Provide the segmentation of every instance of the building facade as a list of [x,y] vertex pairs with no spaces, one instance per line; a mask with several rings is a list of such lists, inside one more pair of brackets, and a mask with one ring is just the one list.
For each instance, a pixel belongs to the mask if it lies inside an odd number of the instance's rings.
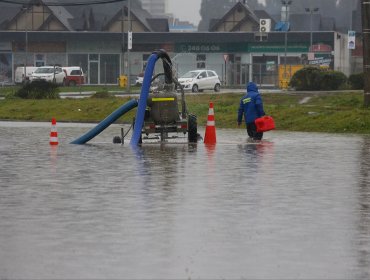
[[[138,7],[133,6],[129,18],[127,5],[119,5],[109,19],[97,21],[91,12],[82,23],[72,12],[61,7],[48,7],[40,0],[26,8],[13,11],[14,15],[3,20],[0,24],[0,83],[14,83],[14,71],[19,66],[40,66],[44,65],[81,66],[86,74],[87,84],[116,84],[119,76],[123,74],[129,75],[132,83],[138,74],[144,71],[147,58],[155,49],[165,49],[170,55],[176,70],[180,76],[189,70],[207,68],[217,72],[224,85],[243,86],[249,81],[255,81],[261,86],[279,87],[279,69],[291,73],[292,66],[319,65],[343,72],[348,75],[353,72],[351,62],[351,52],[348,48],[348,36],[334,31],[295,31],[283,32],[279,31],[261,32],[259,22],[269,16],[265,13],[254,13],[246,6],[239,2],[219,20],[212,25],[210,32],[169,32],[168,20],[152,17],[149,13]],[[128,30],[133,31],[132,42],[132,49],[128,50]],[[0,13],[5,13],[3,8]]]
[[127,73],[127,65],[130,64],[131,81],[144,70],[147,59],[153,50],[164,49],[168,52],[179,75],[183,74],[189,70],[206,68],[215,70],[225,85],[243,85],[247,82],[252,80],[263,86],[278,87],[278,73],[279,65],[325,65],[331,68],[345,73],[349,66],[349,52],[346,48],[346,35],[333,32],[315,32],[314,37],[314,43],[315,49],[310,51],[310,32],[289,32],[286,43],[284,34],[280,32],[272,32],[262,39],[254,32],[232,33],[160,33],[142,32],[133,34],[133,46],[129,53],[126,47],[122,50],[122,36],[128,34],[116,32],[101,32],[37,31],[28,32],[26,49],[26,32],[14,31],[2,31],[0,35],[0,56],[1,78],[3,82],[14,82],[14,72],[16,67],[25,65],[34,66],[49,65],[72,66],[81,66],[87,75],[87,84],[116,84],[118,75]]

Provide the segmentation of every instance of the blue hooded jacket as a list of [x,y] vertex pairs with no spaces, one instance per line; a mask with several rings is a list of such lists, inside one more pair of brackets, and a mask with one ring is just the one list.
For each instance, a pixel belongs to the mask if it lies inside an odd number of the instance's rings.
[[241,98],[239,109],[238,112],[238,118],[237,120],[239,124],[242,122],[243,114],[246,123],[254,123],[255,119],[256,119],[265,115],[264,109],[263,108],[263,104],[261,96],[258,91],[258,88],[256,84],[250,81],[247,85],[247,94]]

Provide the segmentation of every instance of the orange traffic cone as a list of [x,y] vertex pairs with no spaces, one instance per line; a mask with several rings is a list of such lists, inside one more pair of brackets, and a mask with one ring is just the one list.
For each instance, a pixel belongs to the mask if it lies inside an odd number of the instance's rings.
[[52,120],[52,123],[50,135],[50,145],[58,145],[58,137],[56,125],[56,121],[54,117]]
[[215,124],[214,109],[213,104],[214,103],[210,102],[206,129],[205,133],[204,142],[206,144],[216,144],[216,133]]

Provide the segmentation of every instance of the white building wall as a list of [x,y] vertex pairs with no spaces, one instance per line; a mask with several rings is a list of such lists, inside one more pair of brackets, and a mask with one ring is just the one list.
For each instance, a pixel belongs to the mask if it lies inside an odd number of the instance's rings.
[[348,36],[347,34],[339,33],[334,33],[335,38],[334,39],[334,70],[343,72],[344,74],[348,76],[351,74],[350,57],[350,51],[348,48]]

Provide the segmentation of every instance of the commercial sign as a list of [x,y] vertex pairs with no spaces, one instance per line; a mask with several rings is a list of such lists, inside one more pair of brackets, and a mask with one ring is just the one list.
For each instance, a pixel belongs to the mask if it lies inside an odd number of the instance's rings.
[[175,51],[178,52],[202,53],[211,53],[224,52],[222,53],[229,52],[245,52],[247,48],[246,44],[240,44],[218,43],[178,43],[175,47]]
[[[284,52],[285,50],[285,44],[267,43],[263,44],[251,43],[248,46],[247,51],[250,52]],[[288,43],[287,46],[287,51],[290,52],[306,52],[308,48],[307,44],[302,43]]]
[[333,56],[330,54],[314,54],[314,58],[313,56],[312,60],[309,60],[309,64],[312,65],[317,65],[325,67],[331,67],[333,62]]
[[132,48],[132,32],[128,32],[128,49],[131,50]]
[[352,49],[351,50],[355,49],[356,35],[355,31],[348,31],[348,49]]
[[274,71],[276,70],[276,66],[275,61],[267,61],[266,64],[266,71]]

